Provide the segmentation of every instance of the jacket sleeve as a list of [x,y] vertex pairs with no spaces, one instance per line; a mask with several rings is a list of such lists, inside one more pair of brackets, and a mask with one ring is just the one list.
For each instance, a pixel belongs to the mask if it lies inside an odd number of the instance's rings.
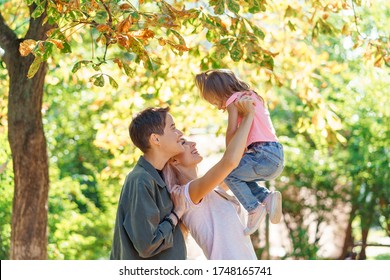
[[[152,181],[142,178],[138,178],[134,183],[134,181],[130,183],[135,185],[128,189],[128,203],[124,207],[124,218],[123,225],[136,250],[142,258],[149,258],[173,246],[173,235],[172,228],[169,222],[161,220],[165,217],[163,212],[167,212],[167,215],[171,209],[160,209],[157,204],[156,197],[163,189],[161,189]],[[172,208],[172,202],[168,201],[164,202]],[[165,198],[165,200],[169,200],[169,194]]]

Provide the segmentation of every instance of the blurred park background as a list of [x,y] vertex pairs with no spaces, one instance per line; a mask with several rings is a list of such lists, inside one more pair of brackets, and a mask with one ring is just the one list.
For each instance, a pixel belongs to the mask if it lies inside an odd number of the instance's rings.
[[[34,59],[36,69],[28,73],[32,78],[42,62],[47,64],[40,111],[44,131],[48,162],[48,187],[47,210],[46,236],[43,236],[44,258],[56,260],[87,259],[105,259],[109,257],[118,199],[124,178],[141,155],[128,138],[128,126],[134,114],[149,106],[169,106],[178,128],[198,143],[198,150],[205,157],[200,173],[219,159],[224,149],[224,131],[228,117],[201,99],[194,84],[194,75],[209,68],[229,68],[255,88],[266,100],[276,131],[285,149],[286,166],[281,176],[266,185],[283,193],[283,220],[277,225],[264,222],[252,241],[259,259],[390,259],[390,66],[390,2],[385,0],[375,1],[269,1],[120,1],[73,1],[50,1],[51,24],[56,23],[62,28],[61,35],[41,44],[31,36],[30,50],[20,49],[23,55]],[[42,187],[27,177],[24,189],[18,187],[23,178],[13,161],[19,148],[12,150],[10,144],[11,110],[20,110],[19,115],[29,120],[31,112],[16,104],[10,107],[12,78],[19,74],[12,67],[18,60],[7,57],[7,35],[11,29],[18,38],[23,38],[29,28],[30,15],[36,18],[42,16],[46,1],[32,1],[0,0],[0,259],[29,258],[16,252],[11,246],[27,240],[11,236],[21,228],[13,214],[22,208],[34,213],[34,197]],[[151,20],[148,26],[139,22],[149,11]],[[196,258],[201,255],[193,245],[189,253]],[[25,224],[42,223],[32,215]],[[126,31],[129,37],[120,37],[118,31]],[[37,4],[30,14],[27,4]],[[114,16],[121,11],[130,11],[124,16]],[[88,2],[87,12],[80,10]],[[153,13],[161,13],[154,22]],[[113,20],[116,25],[115,32],[111,30]],[[29,192],[22,202],[23,191]],[[183,6],[192,13],[184,13]]]

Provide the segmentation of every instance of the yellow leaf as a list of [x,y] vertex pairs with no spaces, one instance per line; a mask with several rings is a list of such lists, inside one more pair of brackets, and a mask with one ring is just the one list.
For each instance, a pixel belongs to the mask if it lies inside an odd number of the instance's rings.
[[340,120],[337,115],[330,111],[327,111],[326,114],[326,119],[330,127],[334,130],[338,130],[342,129],[342,125]]
[[121,34],[117,34],[118,44],[121,46],[125,47],[127,50],[130,46],[129,38],[126,36]]
[[324,12],[322,16],[325,21],[329,16],[329,13],[325,12]]
[[63,4],[58,2],[57,1],[56,5],[58,12],[62,13],[63,11]]
[[323,114],[314,114],[312,118],[312,122],[319,130],[323,130],[325,128],[326,124],[326,123],[322,115]]
[[42,53],[45,52],[45,47],[42,41],[39,41],[38,43],[38,47],[39,49]]
[[39,69],[40,65],[43,61],[42,57],[38,56],[36,56],[28,71],[27,77],[30,79],[33,78],[36,73]]
[[377,55],[376,60],[374,64],[375,67],[381,67],[382,56],[380,56],[378,57]]
[[349,25],[347,24],[345,24],[342,29],[342,34],[345,35],[349,35],[350,33],[349,29]]
[[127,3],[124,3],[120,5],[120,9],[123,10],[131,9],[131,5]]
[[54,33],[55,30],[56,32],[57,28],[53,28],[51,29],[46,32],[46,36],[49,37]]
[[132,24],[132,22],[128,16],[126,19],[119,23],[118,23],[117,27],[117,31],[121,33],[125,33],[128,32]]
[[30,54],[35,47],[36,47],[37,43],[36,41],[31,39],[26,39],[28,40],[24,40],[21,44],[20,42],[19,51],[22,56],[26,56]]
[[64,48],[63,43],[61,40],[55,39],[50,39],[46,41],[53,43],[58,49],[62,49]]
[[146,28],[146,29],[135,31],[129,32],[128,35],[132,37],[138,38],[144,40],[151,38],[153,38],[155,34],[153,31]]
[[114,61],[114,63],[116,63],[121,70],[123,66],[123,65],[122,61],[120,59],[116,58],[112,61]]
[[345,144],[347,143],[347,139],[339,133],[335,132],[337,133],[335,133],[336,137],[340,143]]
[[109,30],[110,29],[108,25],[104,24],[100,24],[96,27],[99,32],[104,32]]
[[166,41],[162,38],[159,38],[158,41],[160,46],[162,46],[166,45]]

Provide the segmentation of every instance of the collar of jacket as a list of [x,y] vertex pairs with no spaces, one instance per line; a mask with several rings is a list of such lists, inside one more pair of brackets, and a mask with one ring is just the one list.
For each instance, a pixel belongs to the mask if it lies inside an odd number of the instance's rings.
[[166,184],[161,177],[157,171],[152,165],[152,164],[147,161],[143,156],[141,156],[138,161],[137,165],[139,165],[147,171],[155,180],[160,187],[166,187]]

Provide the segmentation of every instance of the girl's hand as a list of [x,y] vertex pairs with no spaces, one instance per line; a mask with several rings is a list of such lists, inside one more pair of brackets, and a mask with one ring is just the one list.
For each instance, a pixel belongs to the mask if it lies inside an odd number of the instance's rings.
[[255,102],[253,98],[251,96],[247,95],[241,95],[235,102],[236,108],[237,106],[238,112],[239,114],[244,116],[250,114],[254,114],[255,110]]
[[185,201],[184,188],[183,186],[175,185],[176,186],[172,187],[171,192],[170,191],[172,201],[174,205],[174,210],[177,215],[178,215],[179,219],[180,219],[186,210],[186,205]]

